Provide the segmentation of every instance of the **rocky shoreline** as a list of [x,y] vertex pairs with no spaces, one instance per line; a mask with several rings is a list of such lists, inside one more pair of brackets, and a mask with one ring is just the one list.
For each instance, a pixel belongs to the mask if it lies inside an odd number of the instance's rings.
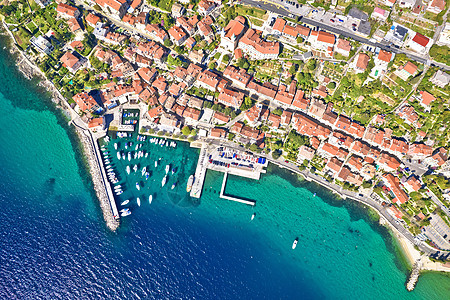
[[100,204],[107,227],[112,231],[116,231],[120,224],[120,222],[114,218],[103,181],[101,179],[102,177],[100,168],[95,157],[95,150],[92,144],[90,134],[88,130],[75,123],[72,117],[75,113],[66,100],[53,84],[53,83],[49,81],[39,68],[21,51],[17,47],[14,43],[14,37],[7,27],[7,25],[3,22],[4,31],[2,34],[10,37],[11,45],[8,45],[10,53],[16,56],[16,65],[19,71],[29,80],[36,78],[39,80],[38,86],[44,87],[51,95],[51,99],[57,108],[61,108],[71,121],[69,123],[73,123],[79,140],[82,146],[82,153],[87,159],[89,170],[92,180],[95,192]]

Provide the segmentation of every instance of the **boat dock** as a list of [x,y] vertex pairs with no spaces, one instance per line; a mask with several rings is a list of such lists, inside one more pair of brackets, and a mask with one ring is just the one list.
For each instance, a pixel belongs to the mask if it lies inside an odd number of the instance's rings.
[[108,178],[103,161],[101,158],[100,150],[97,142],[93,142],[96,155],[99,166],[103,183],[104,183],[107,195],[108,200],[113,214],[113,216],[116,220],[120,219],[120,215],[118,211],[114,196],[110,182],[106,179]]
[[220,193],[220,198],[221,198],[232,201],[243,203],[249,205],[253,206],[257,203],[253,200],[248,200],[242,199],[235,197],[225,195],[224,192],[225,189],[228,176],[228,172],[225,172]]
[[254,201],[242,199],[225,195],[224,191],[226,184],[228,174],[259,180],[262,173],[266,172],[264,168],[268,166],[268,160],[255,156],[249,152],[230,149],[226,147],[219,147],[215,145],[209,145],[205,143],[202,143],[195,175],[195,179],[190,194],[191,197],[200,198],[203,187],[207,169],[225,173],[220,196],[221,198],[250,205],[255,205]]

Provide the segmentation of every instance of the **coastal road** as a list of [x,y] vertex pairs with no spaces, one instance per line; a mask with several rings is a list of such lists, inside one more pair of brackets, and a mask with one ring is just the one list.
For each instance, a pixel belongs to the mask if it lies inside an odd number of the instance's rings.
[[[287,169],[294,173],[300,174],[308,180],[311,180],[338,194],[342,197],[348,198],[366,205],[374,209],[393,227],[404,237],[412,243],[418,246],[418,248],[430,257],[450,259],[450,251],[441,251],[433,248],[423,242],[418,242],[412,234],[396,219],[390,214],[386,208],[382,206],[379,202],[369,197],[360,195],[354,192],[344,190],[342,187],[330,182],[329,182],[320,176],[312,173],[307,170],[300,171],[297,165],[283,160],[276,160],[266,154],[257,154],[258,156],[265,157],[268,161],[277,165],[280,167]],[[241,151],[248,151],[243,147],[227,141],[212,139],[204,139],[205,142],[218,146],[224,146]]]
[[[283,7],[284,3],[280,3],[280,7],[274,5],[264,1],[242,0],[239,3],[259,8],[279,14],[288,17],[290,14],[299,16],[301,22],[313,26],[335,33],[335,34],[344,36],[365,44],[380,48],[386,51],[392,52],[397,54],[402,53],[406,55],[410,58],[426,65],[433,65],[450,72],[450,66],[430,60],[413,52],[393,47],[390,47],[388,43],[373,42],[366,38],[365,38],[345,29],[335,26],[331,26],[322,22],[316,21],[306,17],[300,14],[300,9],[290,6],[288,10]],[[274,0],[274,3],[281,1]]]

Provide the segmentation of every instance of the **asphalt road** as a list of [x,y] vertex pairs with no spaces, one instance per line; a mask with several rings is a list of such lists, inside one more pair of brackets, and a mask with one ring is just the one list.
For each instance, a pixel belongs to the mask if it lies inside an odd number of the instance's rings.
[[[381,49],[398,54],[403,53],[412,59],[421,63],[426,64],[429,62],[426,58],[416,55],[402,49],[391,47],[386,43],[372,42],[368,39],[352,33],[346,30],[341,29],[337,27],[331,26],[324,23],[313,20],[305,17],[301,15],[299,15],[301,17],[300,21],[306,24],[320,28],[334,33],[340,35],[347,37],[362,43],[381,48]],[[241,0],[240,3],[256,7],[282,15],[287,17],[289,14],[298,15],[293,10],[287,10],[284,8],[280,8],[272,4],[262,2],[262,1],[245,0]],[[430,64],[438,67],[445,70],[449,71],[450,67],[444,64],[438,63],[430,60]]]

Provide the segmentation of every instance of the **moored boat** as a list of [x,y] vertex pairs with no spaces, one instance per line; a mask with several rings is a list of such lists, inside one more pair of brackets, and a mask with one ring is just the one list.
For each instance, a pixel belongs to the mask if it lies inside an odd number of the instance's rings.
[[194,181],[194,175],[191,175],[188,180],[187,185],[186,191],[189,192],[191,191]]
[[140,199],[138,196],[137,201],[138,206],[142,205],[141,204]]
[[121,203],[121,206],[123,206],[129,203],[129,200],[128,199],[124,201]]
[[131,152],[128,152],[128,161],[131,161]]
[[177,182],[176,181],[173,185],[172,183],[171,189],[173,190],[176,186]]
[[129,211],[126,211],[122,213],[121,214],[122,218],[123,217],[127,216],[131,214],[131,211],[127,210]]
[[138,167],[137,167],[136,163],[133,168],[134,172],[137,172]]
[[140,186],[138,182],[136,184],[136,189],[139,190],[140,190]]
[[164,176],[164,177],[161,184],[162,184],[162,186],[163,188],[166,183],[167,181],[167,176]]
[[127,166],[126,169],[127,174],[130,174],[130,166]]
[[114,143],[114,147],[116,151],[118,146],[117,143]]
[[170,169],[170,164],[166,165],[165,170],[165,172],[167,175]]
[[120,152],[117,152],[117,159],[120,160],[121,158]]
[[253,213],[251,219],[252,220],[255,218],[256,214],[257,213]]
[[158,161],[155,161],[155,169],[158,165]]
[[147,168],[145,167],[144,167],[141,172],[141,175],[144,176],[146,172]]
[[151,204],[153,199],[152,195],[150,195],[149,198],[149,204]]

